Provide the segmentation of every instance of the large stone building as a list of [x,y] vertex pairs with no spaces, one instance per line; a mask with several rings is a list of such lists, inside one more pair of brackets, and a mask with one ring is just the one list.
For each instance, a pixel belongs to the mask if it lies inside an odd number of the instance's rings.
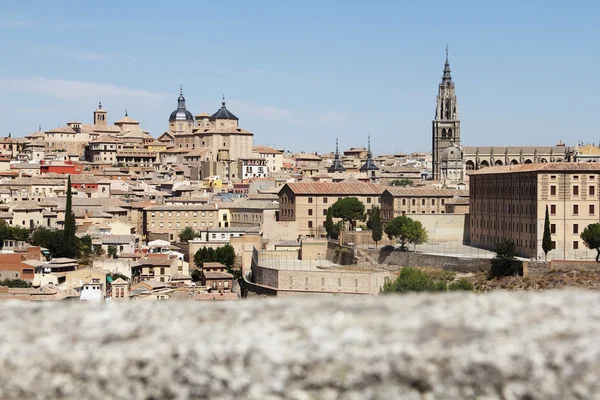
[[599,194],[600,164],[592,163],[555,162],[533,164],[509,165],[484,168],[470,174],[470,245],[495,250],[495,245],[504,239],[510,239],[516,244],[519,255],[527,258],[544,259],[542,244],[546,206],[549,211],[553,249],[548,254],[548,259],[593,259],[596,254],[595,250],[587,250],[579,235],[587,225],[598,222],[600,217],[600,199]]
[[195,116],[195,122],[191,117],[191,113],[185,108],[185,99],[181,92],[178,101],[178,108],[171,113],[169,120],[169,132],[174,138],[175,147],[187,149],[208,148],[210,162],[226,162],[235,161],[241,158],[251,158],[253,146],[253,133],[242,129],[238,125],[239,119],[226,108],[225,98],[223,98],[221,108],[211,115],[203,113]]
[[452,80],[448,57],[448,50],[446,47],[446,58],[442,81],[439,85],[436,103],[436,108],[435,117],[432,123],[432,147],[433,169],[433,180],[440,180],[442,177],[442,157],[446,149],[452,146],[460,146],[460,121],[458,113],[458,106],[454,83]]
[[324,237],[326,233],[324,226],[328,208],[340,199],[348,197],[356,197],[364,204],[367,211],[379,203],[382,188],[379,184],[367,183],[327,183],[313,182],[309,183],[286,183],[279,192],[279,221],[296,221],[298,236]]

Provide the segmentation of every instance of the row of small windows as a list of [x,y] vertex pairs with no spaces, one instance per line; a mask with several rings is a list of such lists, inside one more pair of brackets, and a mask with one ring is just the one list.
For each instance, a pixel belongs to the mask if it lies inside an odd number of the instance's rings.
[[[418,200],[413,198],[412,200],[411,198],[411,204],[412,206],[416,206]],[[424,199],[420,199],[420,202],[422,206],[425,206],[426,204],[426,199],[422,198]],[[403,198],[402,200],[402,204],[403,206],[407,205],[407,199]],[[436,205],[436,199],[431,199],[431,205]],[[440,199],[440,203],[441,205],[445,205],[445,199]]]
[[[588,204],[588,214],[591,215],[595,215],[595,206],[594,204],[590,204],[589,206]],[[572,206],[572,214],[575,215],[579,215],[579,205],[575,204],[573,205]],[[557,209],[555,204],[551,204],[550,207],[550,215],[556,215],[556,211]]]
[[[163,228],[165,223],[161,222],[159,224],[159,228]],[[156,227],[156,223],[152,222],[150,227],[155,228]],[[201,222],[201,227],[206,227],[207,225],[205,222]],[[176,226],[177,228],[181,227],[181,223],[177,221]],[[172,228],[172,222],[168,222],[168,228]],[[193,227],[197,227],[198,223],[197,222],[193,222]],[[213,222],[208,222],[208,226],[211,227],[213,226]],[[184,223],[186,227],[190,226],[188,221]]]
[[[573,185],[572,188],[572,196],[579,196],[579,185]],[[556,196],[557,194],[557,186],[555,185],[551,185],[550,188],[550,195],[552,196]],[[588,195],[591,196],[595,196],[595,186],[591,185],[588,188]]]
[[[160,217],[164,217],[164,213],[160,211],[159,215]],[[206,212],[202,212],[201,215],[202,217],[206,217]],[[198,212],[194,212],[192,216],[197,217]],[[156,213],[152,212],[151,215],[152,217],[156,217]],[[180,217],[182,213],[178,212],[176,214],[177,217]],[[189,213],[187,212],[186,211],[184,217],[189,217]],[[168,212],[168,217],[172,217],[172,212]],[[212,217],[213,216],[213,212],[209,212],[209,217]]]

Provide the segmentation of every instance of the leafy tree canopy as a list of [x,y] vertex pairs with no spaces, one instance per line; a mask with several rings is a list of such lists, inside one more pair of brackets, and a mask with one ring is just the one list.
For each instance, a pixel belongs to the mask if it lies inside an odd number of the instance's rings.
[[595,223],[587,226],[582,232],[580,236],[581,238],[589,249],[596,249],[597,251],[596,261],[598,262],[600,257],[600,223]]
[[402,249],[405,249],[407,243],[411,243],[415,245],[425,243],[428,239],[426,230],[419,221],[415,221],[408,217],[404,216],[399,216],[387,223],[385,227],[385,232],[390,239],[395,239],[400,244]]
[[365,219],[365,207],[363,203],[355,197],[347,197],[339,200],[331,206],[333,218],[341,218],[344,222],[348,222],[351,230],[354,226],[355,221]]
[[390,186],[400,186],[404,187],[407,186],[411,186],[413,185],[413,181],[409,179],[405,178],[401,179],[396,179],[389,182]]
[[191,240],[192,240],[198,236],[198,233],[192,228],[188,226],[189,227],[184,228],[179,234],[179,238],[181,242],[187,242]]
[[515,243],[509,239],[504,239],[496,245],[496,254],[491,263],[490,276],[495,277],[514,276],[519,274],[520,270],[520,266],[516,259],[517,252]]

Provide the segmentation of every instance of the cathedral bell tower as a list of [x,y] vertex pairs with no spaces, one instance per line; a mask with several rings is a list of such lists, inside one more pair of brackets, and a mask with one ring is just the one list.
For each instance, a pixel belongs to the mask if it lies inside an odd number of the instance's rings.
[[458,112],[458,107],[454,82],[452,81],[451,72],[448,59],[448,49],[446,46],[446,58],[442,80],[439,86],[436,104],[435,118],[432,122],[432,151],[433,173],[433,180],[441,180],[441,172],[440,170],[443,151],[452,146],[460,147],[460,122]]

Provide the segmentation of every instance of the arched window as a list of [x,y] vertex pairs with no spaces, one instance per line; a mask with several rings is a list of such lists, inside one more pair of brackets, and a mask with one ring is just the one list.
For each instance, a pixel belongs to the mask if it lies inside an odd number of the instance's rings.
[[448,138],[452,138],[452,134],[453,134],[451,127],[450,129],[449,127],[448,132],[447,134]]
[[469,170],[474,170],[475,168],[474,162],[470,160],[466,162],[466,169]]
[[447,132],[445,128],[443,129],[442,130],[442,138],[446,138],[447,134]]

